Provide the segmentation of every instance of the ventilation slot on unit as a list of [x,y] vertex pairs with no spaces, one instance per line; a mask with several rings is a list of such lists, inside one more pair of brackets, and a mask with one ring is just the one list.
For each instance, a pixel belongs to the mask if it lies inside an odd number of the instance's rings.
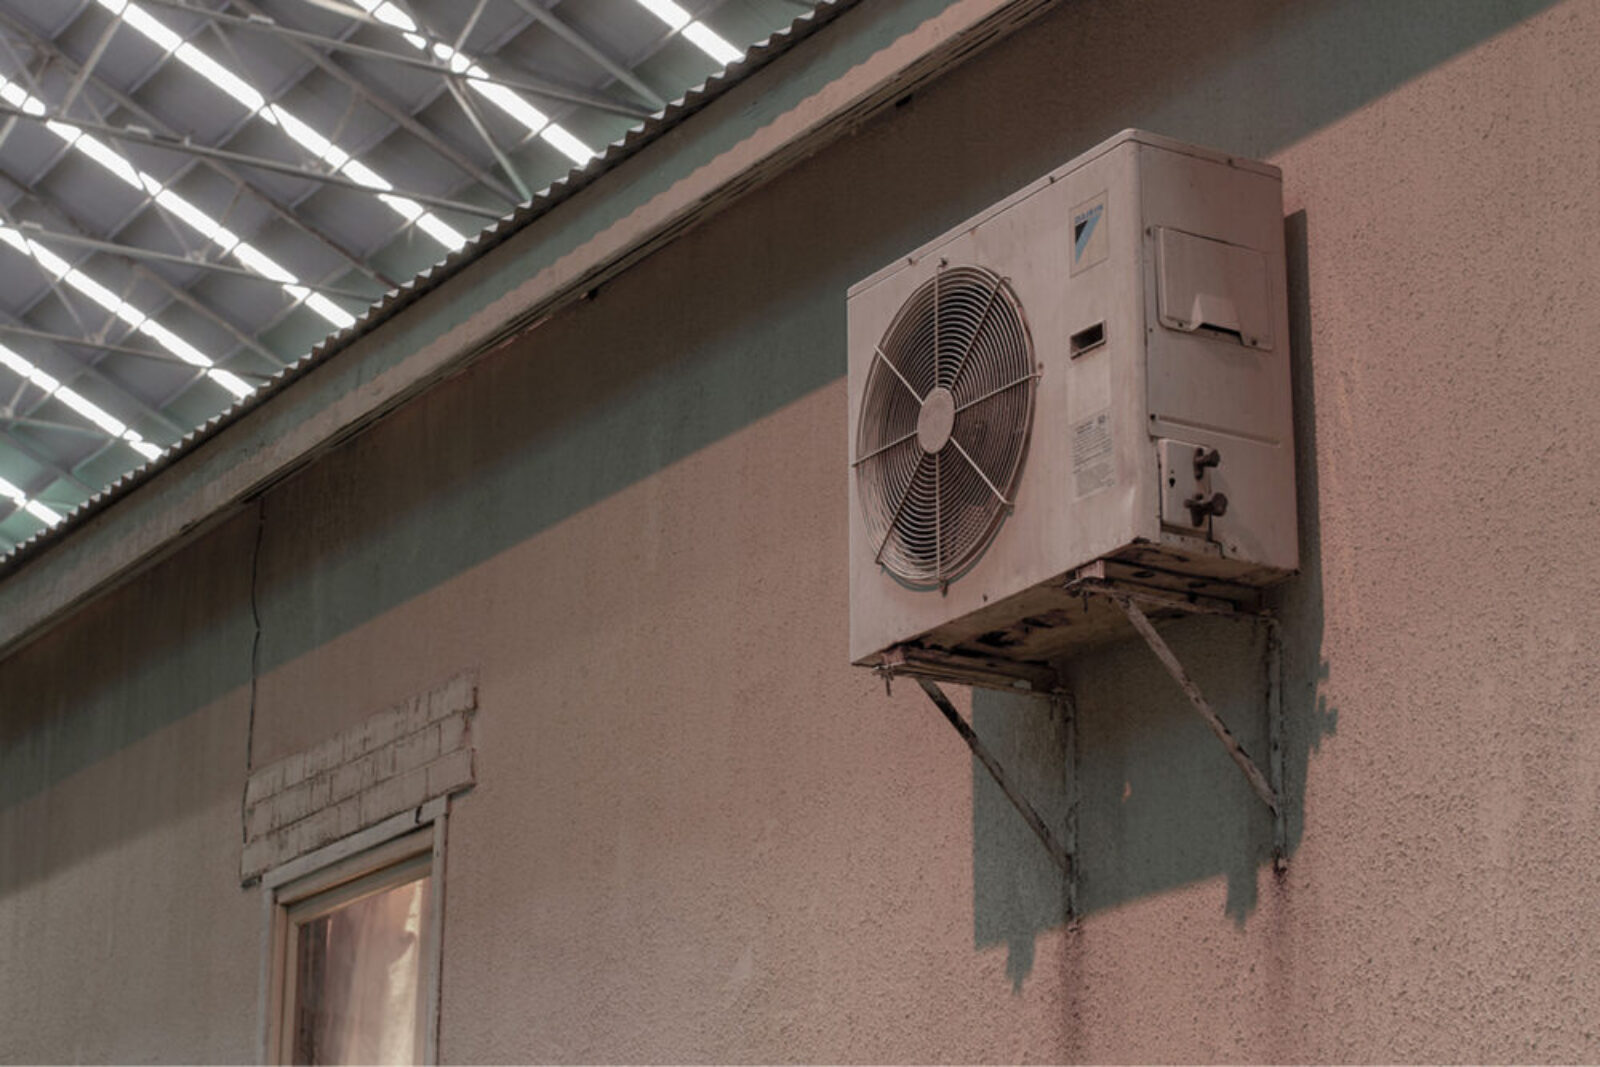
[[1074,359],[1093,349],[1105,345],[1105,335],[1104,322],[1093,325],[1072,335],[1069,339],[1069,356]]
[[999,275],[977,266],[945,268],[917,289],[899,310],[874,353],[861,400],[854,464],[865,524],[876,545],[876,561],[903,581],[920,588],[945,585],[972,564],[991,540],[1010,508],[1024,459],[1033,412],[1036,378],[1032,346],[1016,295]]

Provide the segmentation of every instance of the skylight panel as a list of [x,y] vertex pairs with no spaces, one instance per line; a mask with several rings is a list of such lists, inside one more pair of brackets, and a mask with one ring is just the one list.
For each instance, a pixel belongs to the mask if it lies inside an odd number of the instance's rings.
[[182,38],[141,8],[128,4],[126,0],[101,0],[103,6],[110,10],[112,14],[121,16],[125,24],[135,29],[154,43],[165,52],[174,53],[183,43]]
[[308,308],[330,322],[342,323],[339,328],[354,324],[355,318],[326,296],[300,286],[286,285],[286,290],[304,301]]
[[[394,186],[366,167],[356,168],[350,155],[280,104],[269,104],[259,91],[190,42],[173,45],[163,43],[178,38],[175,34],[137,4],[124,0],[97,0],[101,5],[114,14],[121,13],[126,23],[158,45],[165,48],[211,84],[241,104],[253,115],[284,130],[289,137],[334,170],[375,189],[388,190]],[[379,197],[385,204],[447,248],[453,250],[465,244],[467,238],[452,226],[406,199]],[[334,324],[342,328],[355,320],[346,314],[348,321]],[[417,208],[417,214],[409,214],[408,206]]]
[[688,12],[673,0],[637,0],[640,6],[651,12],[674,32],[681,32],[682,36],[724,67],[742,58],[742,52],[700,20],[693,19]]
[[66,387],[60,387],[53,393],[54,397],[79,414],[99,427],[112,437],[119,438],[129,429],[125,424],[74,391]]
[[417,218],[416,223],[417,227],[453,252],[466,245],[466,238],[458,232],[430,213],[422,212]]
[[636,0],[639,4],[665,23],[671,31],[676,32],[680,30],[691,21],[691,17],[687,11],[672,0]]
[[0,345],[0,365],[4,365],[22,378],[49,392],[59,387],[60,382],[5,346]]
[[[44,124],[71,148],[84,154],[130,186],[149,195],[162,207],[219,248],[223,254],[233,256],[249,269],[283,285],[292,298],[298,300],[306,290],[299,279],[258,249],[241,239],[204,211],[146,172],[137,169],[123,156],[108,145],[69,123],[53,121]],[[353,315],[332,301],[324,299],[314,304],[306,300],[306,304],[338,330],[355,322]],[[42,114],[45,106],[12,82],[0,78],[0,99],[24,101],[13,105],[24,107],[33,102]]]
[[0,363],[16,375],[40,389],[48,396],[53,396],[69,408],[114,438],[120,439],[145,458],[156,458],[164,450],[145,439],[136,431],[129,428],[124,422],[75,391],[63,385],[54,377],[8,347],[0,344]]
[[64,516],[39,501],[29,498],[22,490],[5,479],[0,477],[0,494],[9,498],[20,508],[33,515],[41,521],[52,527],[63,521]]
[[43,102],[34,98],[18,85],[7,80],[0,79],[0,98],[29,114],[42,115],[48,111]]
[[265,97],[242,79],[217,62],[193,45],[186,42],[173,53],[177,58],[252,112],[260,112],[266,105]]
[[103,143],[92,137],[85,138],[80,130],[68,124],[59,122],[48,122],[45,126],[69,145],[86,155],[126,183],[138,189],[142,185],[139,174],[128,160]]
[[254,392],[254,388],[234,374],[216,367],[211,359],[170,330],[151,319],[146,313],[119,297],[108,288],[39,243],[13,228],[0,226],[0,241],[35,260],[53,277],[79,292],[138,331],[150,337],[170,353],[206,371],[207,376],[240,399]]
[[550,125],[549,119],[538,109],[527,102],[513,90],[503,86],[492,84],[469,83],[470,87],[531,132],[538,132]]
[[539,131],[539,136],[579,166],[586,164],[595,154],[589,147],[566,129],[555,123],[551,123]]
[[531,133],[536,134],[579,166],[586,164],[598,154],[580,139],[532,105],[516,91],[493,82],[490,73],[464,53],[443,42],[434,42],[430,50],[425,39],[417,33],[418,26],[389,0],[354,0],[358,5],[379,20],[402,31],[403,38],[415,48],[445,63],[451,70],[464,75],[469,88],[492,103]]
[[737,61],[744,55],[741,51],[702,22],[697,20],[688,23],[681,31],[682,36],[724,67]]

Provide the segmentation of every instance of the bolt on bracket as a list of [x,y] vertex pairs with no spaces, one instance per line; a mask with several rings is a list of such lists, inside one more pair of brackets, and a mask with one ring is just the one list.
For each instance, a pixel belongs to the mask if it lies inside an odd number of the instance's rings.
[[[1243,611],[1212,598],[1175,596],[1169,591],[1145,588],[1120,580],[1085,575],[1066,584],[1068,589],[1081,595],[1107,598],[1119,608],[1177,684],[1273,816],[1272,851],[1275,871],[1287,868],[1287,839],[1283,779],[1282,642],[1280,622],[1267,611]],[[1065,910],[1069,921],[1077,917],[1077,725],[1075,708],[1058,669],[944,655],[928,649],[898,648],[878,670],[887,682],[898,673],[912,676],[987,771],[1036,836],[1064,877]],[[1140,606],[1142,602],[1159,611],[1232,618],[1266,626],[1265,679],[1270,755],[1265,773],[1216,712]],[[1067,818],[1060,838],[1012,781],[938,684],[942,680],[972,686],[1045,695],[1062,719],[1067,748]]]

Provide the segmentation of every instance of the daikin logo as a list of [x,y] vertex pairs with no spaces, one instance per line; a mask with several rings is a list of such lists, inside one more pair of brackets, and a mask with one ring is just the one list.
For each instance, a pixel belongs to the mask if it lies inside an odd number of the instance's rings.
[[1073,221],[1074,243],[1074,262],[1080,261],[1104,212],[1104,204],[1096,204],[1086,210],[1075,215]]

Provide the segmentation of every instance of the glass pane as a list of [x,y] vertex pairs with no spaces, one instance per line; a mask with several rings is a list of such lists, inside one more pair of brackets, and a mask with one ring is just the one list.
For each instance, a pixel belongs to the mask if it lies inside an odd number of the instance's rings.
[[293,1062],[305,1064],[413,1064],[421,1062],[419,983],[424,920],[428,910],[431,878],[424,877],[360,899],[329,914],[301,923],[296,931]]

